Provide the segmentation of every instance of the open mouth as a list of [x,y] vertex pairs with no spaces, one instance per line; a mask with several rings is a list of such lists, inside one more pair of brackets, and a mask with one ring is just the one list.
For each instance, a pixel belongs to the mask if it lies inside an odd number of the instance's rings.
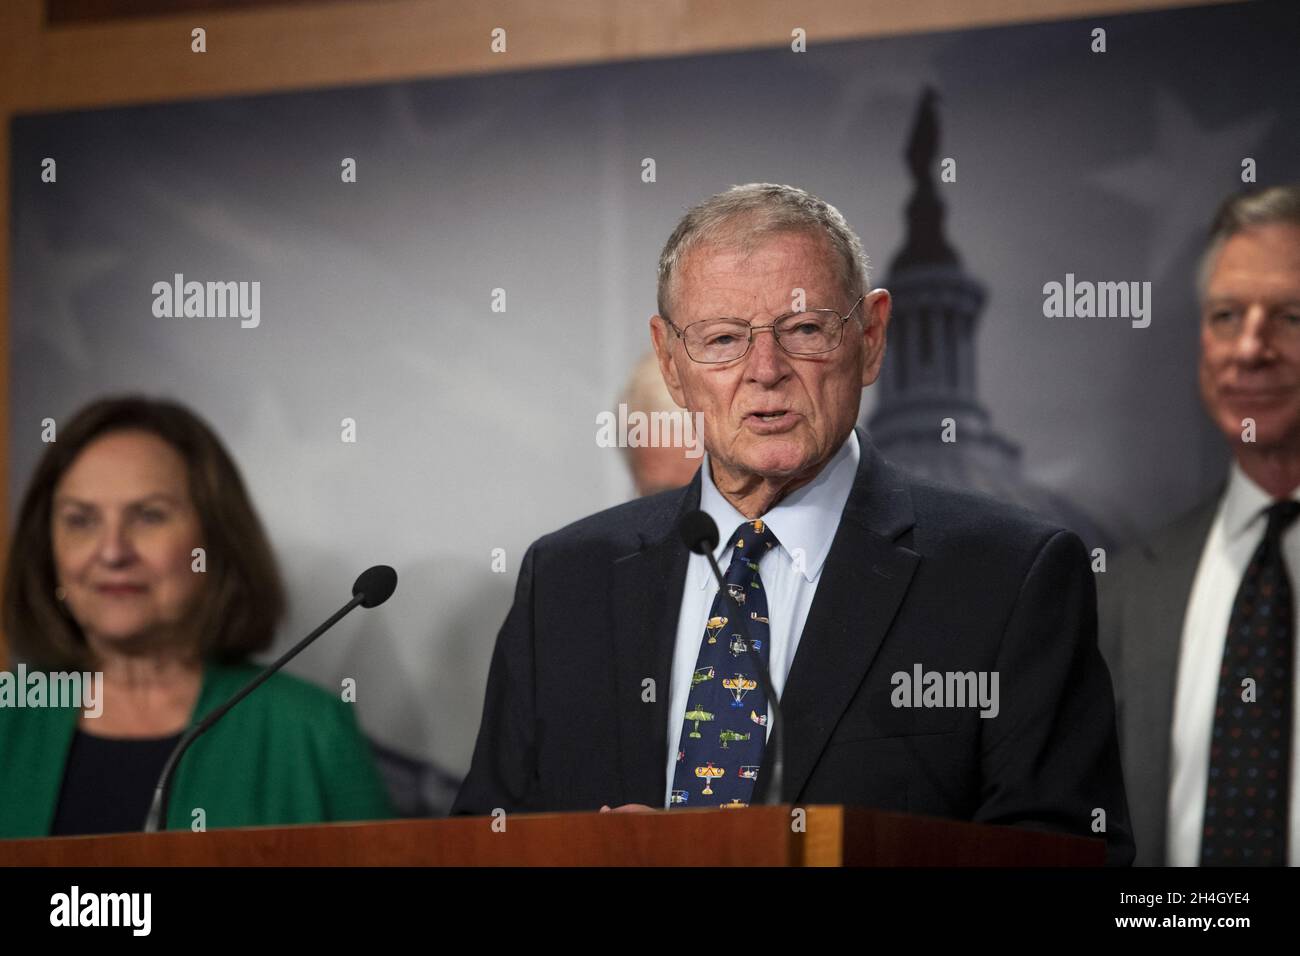
[[748,413],[744,418],[750,427],[762,432],[767,432],[785,429],[791,426],[795,423],[797,416],[788,409],[764,409]]

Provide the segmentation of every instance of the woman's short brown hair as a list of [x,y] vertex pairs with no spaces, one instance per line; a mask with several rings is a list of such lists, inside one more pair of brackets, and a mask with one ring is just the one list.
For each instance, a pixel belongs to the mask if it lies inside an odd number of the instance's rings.
[[177,451],[186,464],[190,495],[200,520],[206,561],[206,581],[192,619],[203,659],[232,664],[269,647],[285,608],[284,588],[271,547],[235,463],[211,428],[190,410],[175,402],[130,395],[101,399],[85,407],[57,431],[57,440],[49,444],[26,489],[10,544],[4,582],[3,623],[15,657],[44,668],[62,670],[89,670],[95,665],[81,629],[56,598],[56,578],[51,535],[51,509],[55,488],[82,451],[93,441],[111,432],[142,431],[157,436]]

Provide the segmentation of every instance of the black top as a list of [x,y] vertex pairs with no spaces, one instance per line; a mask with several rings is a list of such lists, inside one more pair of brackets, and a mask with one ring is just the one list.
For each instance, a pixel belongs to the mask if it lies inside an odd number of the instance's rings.
[[142,831],[157,782],[168,757],[181,738],[181,734],[160,738],[108,738],[90,735],[77,729],[72,742],[51,833],[55,836]]

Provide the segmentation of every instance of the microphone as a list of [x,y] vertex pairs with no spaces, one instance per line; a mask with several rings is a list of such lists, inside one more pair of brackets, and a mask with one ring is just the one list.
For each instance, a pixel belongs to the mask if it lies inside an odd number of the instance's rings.
[[146,833],[159,832],[165,825],[172,779],[180,760],[189,747],[227,713],[304,649],[356,607],[372,608],[384,603],[396,590],[397,576],[393,567],[378,565],[365,570],[356,580],[352,589],[352,599],[302,640],[261,672],[224,704],[212,712],[182,737],[165,764],[156,787],[144,827]]
[[679,524],[679,533],[684,544],[694,553],[711,557],[719,542],[719,533],[715,522],[705,511],[697,510],[688,513],[681,518]]
[[[768,668],[761,655],[753,649],[752,642],[746,642],[747,652],[754,661],[757,673],[771,709],[772,723],[770,739],[773,756],[770,785],[766,789],[765,801],[768,806],[781,804],[784,770],[784,745],[782,733],[783,725],[779,700],[774,690]],[[697,510],[684,515],[679,522],[678,529],[682,540],[689,550],[706,557],[721,593],[730,595],[713,552],[719,541],[718,529],[712,518],[705,511]],[[732,598],[739,612],[743,613],[743,608]]]

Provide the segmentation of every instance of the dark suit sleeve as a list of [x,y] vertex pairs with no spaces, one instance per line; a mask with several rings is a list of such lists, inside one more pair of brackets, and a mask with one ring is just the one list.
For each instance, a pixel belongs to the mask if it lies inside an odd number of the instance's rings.
[[1095,811],[1104,810],[1108,865],[1128,865],[1133,861],[1134,847],[1120,765],[1113,694],[1109,674],[1098,647],[1095,586],[1086,549],[1075,534],[1061,530],[1045,542],[1029,570],[1004,633],[998,656],[1000,711],[997,717],[983,720],[981,804],[974,818],[980,822],[1036,827],[1092,836]]
[[1117,724],[1122,729],[1124,718],[1123,684],[1121,677],[1123,665],[1122,617],[1121,608],[1122,595],[1116,581],[1111,578],[1116,569],[1113,559],[1111,572],[1097,577],[1098,615],[1098,638],[1100,650],[1107,665],[1114,693]]
[[537,780],[537,750],[535,708],[533,581],[536,545],[529,548],[523,559],[512,606],[499,633],[490,668],[481,723],[470,768],[450,811],[452,815],[462,814],[487,815],[499,808],[508,811],[527,810]]

